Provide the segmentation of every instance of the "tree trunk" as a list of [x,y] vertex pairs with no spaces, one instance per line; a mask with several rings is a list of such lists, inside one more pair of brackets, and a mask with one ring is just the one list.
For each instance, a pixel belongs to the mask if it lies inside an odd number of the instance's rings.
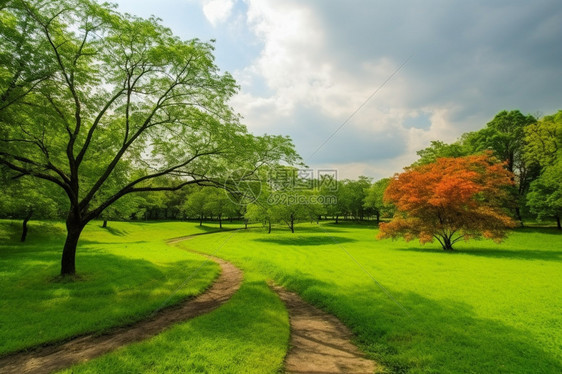
[[219,224],[219,228],[222,229],[222,216],[220,213],[218,216]]
[[200,226],[202,226],[203,219],[203,215],[200,215],[199,220]]
[[443,250],[448,251],[452,251],[453,249],[450,236],[449,238],[446,236],[442,238],[443,240],[442,244]]
[[270,234],[271,234],[271,220],[269,219],[267,220],[268,228],[267,233]]
[[515,210],[516,217],[520,223],[520,227],[524,227],[524,225],[520,210],[520,208],[518,207],[516,207]]
[[248,227],[248,220],[246,220],[244,221],[245,225],[245,229],[249,228]]
[[335,224],[336,224],[340,223],[338,221],[339,216],[337,215],[336,214]]
[[290,217],[290,228],[292,233],[294,233],[294,217],[292,214]]
[[376,215],[376,220],[377,226],[380,222],[380,213],[377,212]]
[[106,228],[107,226],[107,219],[104,219],[103,221],[102,228]]
[[85,225],[80,222],[76,222],[73,218],[69,217],[67,220],[67,235],[63,250],[61,262],[61,276],[73,275],[76,273],[75,266],[75,257],[77,245],[82,231]]
[[557,227],[560,231],[561,229],[562,231],[561,220],[560,216],[556,216],[557,223]]
[[28,231],[27,223],[31,218],[33,213],[33,209],[31,208],[28,212],[28,213],[24,219],[22,225],[22,234],[20,240],[21,242],[25,242]]

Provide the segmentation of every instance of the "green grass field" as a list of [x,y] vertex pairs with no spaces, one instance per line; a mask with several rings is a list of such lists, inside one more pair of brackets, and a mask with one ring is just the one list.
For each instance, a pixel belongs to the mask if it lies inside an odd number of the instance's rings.
[[[64,224],[31,222],[28,240],[23,244],[19,242],[20,222],[0,221],[0,347],[0,354],[63,339],[88,332],[98,331],[144,318],[164,303],[171,304],[198,293],[205,289],[218,274],[218,266],[196,255],[165,244],[164,239],[206,231],[193,224],[179,223],[131,223],[111,222],[109,229],[102,229],[98,221],[86,226],[77,253],[77,271],[79,275],[75,281],[62,280],[57,277],[60,270],[60,257],[64,240]],[[176,290],[197,268],[194,278],[183,288]]]
[[[242,268],[272,279],[299,293],[308,301],[336,315],[356,332],[358,344],[373,358],[384,364],[391,372],[534,373],[554,373],[562,371],[562,281],[562,235],[554,229],[526,229],[514,232],[507,241],[499,245],[488,241],[459,242],[457,253],[445,253],[435,245],[420,246],[417,242],[389,241],[375,241],[375,229],[367,226],[325,224],[320,226],[310,225],[298,228],[295,234],[278,230],[269,235],[260,231],[240,232],[217,255],[233,262]],[[183,244],[188,247],[214,252],[212,243],[217,238],[201,237]],[[388,295],[366,273],[361,266],[383,285]]]
[[[533,228],[516,231],[500,246],[486,240],[458,244],[456,253],[444,253],[435,245],[375,240],[376,231],[372,226],[343,224],[298,225],[295,234],[279,228],[269,235],[259,228],[200,236],[173,246],[165,244],[164,239],[196,232],[200,229],[193,223],[111,223],[114,231],[89,226],[77,256],[77,269],[84,279],[71,283],[58,283],[52,279],[57,274],[62,226],[44,225],[42,232],[52,233],[38,237],[35,228],[30,234],[30,242],[22,246],[13,240],[0,246],[0,270],[2,274],[2,320],[3,352],[63,337],[54,333],[70,318],[75,318],[82,332],[101,329],[142,315],[167,298],[176,284],[185,278],[185,268],[197,266],[204,260],[180,248],[197,249],[232,261],[245,271],[244,285],[230,302],[213,312],[177,326],[150,340],[133,345],[74,368],[72,372],[176,372],[247,372],[274,373],[280,370],[288,341],[288,317],[281,303],[265,284],[271,279],[297,292],[308,301],[337,316],[355,332],[358,345],[372,358],[383,364],[388,372],[437,373],[554,373],[562,371],[562,235],[555,230]],[[216,275],[217,268],[209,264],[199,278],[183,290],[181,298],[199,291]],[[70,315],[60,320],[57,328],[49,327],[62,312]],[[38,329],[50,332],[50,337],[37,340]],[[0,227],[9,233],[9,223]],[[67,329],[63,336],[77,333]],[[21,323],[26,318],[33,326]]]

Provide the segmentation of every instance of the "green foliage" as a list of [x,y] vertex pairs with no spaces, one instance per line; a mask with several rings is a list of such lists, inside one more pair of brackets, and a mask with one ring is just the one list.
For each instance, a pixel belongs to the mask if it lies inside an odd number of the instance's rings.
[[532,182],[530,190],[527,196],[527,202],[530,207],[532,212],[536,214],[541,221],[547,218],[556,218],[560,229],[560,220],[562,217],[562,157],[556,163],[546,166],[540,176],[536,180]]
[[[419,166],[435,162],[439,158],[461,157],[469,155],[471,153],[468,144],[467,146],[463,139],[451,144],[447,144],[441,141],[432,141],[430,146],[415,153],[420,157],[412,166]],[[464,138],[467,139],[468,135]]]
[[507,111],[504,110],[498,113],[492,121],[488,122],[485,128],[475,133],[471,139],[476,150],[492,150],[496,156],[502,161],[507,161],[507,170],[517,173],[517,171],[526,168],[523,158],[523,149],[525,142],[525,127],[536,122],[536,119],[531,115],[524,116],[519,110]]
[[528,162],[535,163],[543,167],[554,164],[562,151],[562,110],[553,115],[546,116],[535,123],[528,125],[525,129],[525,141],[524,156]]
[[[42,0],[12,0],[1,9],[0,78],[0,163],[20,173],[54,183],[67,194],[69,208],[67,215],[68,239],[64,244],[62,274],[73,274],[76,243],[84,226],[125,195],[136,192],[174,191],[190,184],[222,185],[233,165],[245,171],[266,163],[283,161],[293,163],[299,160],[290,139],[282,136],[251,136],[228,103],[238,88],[230,73],[221,73],[214,61],[213,45],[196,39],[182,40],[175,36],[154,17],[146,19],[116,12],[114,6],[87,0],[46,1]],[[107,213],[111,217],[125,208],[121,207]],[[130,208],[132,200],[125,204]]]
[[9,218],[22,219],[28,215],[32,218],[36,219],[59,218],[64,215],[67,203],[64,196],[58,188],[50,183],[39,180],[35,180],[27,176],[20,176],[8,170],[2,168],[0,178],[0,216],[4,218]]
[[366,195],[364,199],[364,207],[367,209],[372,211],[376,216],[378,222],[381,216],[384,217],[391,217],[394,212],[394,205],[384,202],[384,193],[390,182],[391,178],[384,178],[377,181],[370,186],[366,192]]

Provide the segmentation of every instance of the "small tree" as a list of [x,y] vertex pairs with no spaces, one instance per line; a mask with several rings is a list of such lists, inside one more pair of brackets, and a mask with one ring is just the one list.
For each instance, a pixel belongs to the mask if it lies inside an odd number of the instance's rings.
[[393,178],[385,192],[385,202],[394,204],[397,210],[391,223],[380,223],[379,239],[403,237],[408,241],[417,237],[422,244],[438,240],[444,250],[451,251],[455,243],[462,239],[466,240],[483,236],[498,241],[502,240],[506,234],[506,229],[514,226],[514,221],[506,214],[505,203],[510,198],[508,189],[513,183],[512,173],[506,170],[503,165],[487,154],[453,158],[442,158],[433,163],[411,168]]
[[263,224],[263,225],[267,224],[268,228],[268,233],[271,233],[272,223],[272,212],[269,206],[265,205],[261,203],[256,202],[247,205],[245,215],[244,215],[247,220],[251,222],[259,222]]
[[212,215],[216,216],[219,221],[219,226],[222,230],[222,222],[224,215],[231,218],[235,216],[239,215],[240,206],[234,203],[225,190],[220,190],[216,189],[211,191],[208,195],[207,200],[203,208],[212,214]]
[[199,220],[200,226],[202,226],[203,220],[208,211],[207,207],[207,203],[209,195],[208,190],[202,189],[203,190],[196,191],[188,195],[187,200],[184,205],[185,213],[190,217],[197,217]]
[[37,218],[41,219],[59,217],[65,206],[64,196],[55,186],[43,181],[34,180],[26,176],[18,175],[0,166],[0,217],[18,219],[22,219],[22,230],[20,240],[22,242],[26,241],[28,230],[28,222],[33,218]]
[[388,186],[390,182],[390,178],[384,178],[372,184],[366,192],[366,195],[364,201],[364,207],[371,210],[376,216],[377,223],[379,223],[381,215],[388,215],[393,209],[392,205],[384,202],[384,192]]

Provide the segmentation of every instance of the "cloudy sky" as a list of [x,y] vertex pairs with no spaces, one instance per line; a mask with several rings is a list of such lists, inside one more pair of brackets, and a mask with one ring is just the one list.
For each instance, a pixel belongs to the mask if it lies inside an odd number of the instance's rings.
[[428,145],[431,140],[453,141],[464,132],[480,129],[500,110],[520,109],[523,113],[550,114],[562,108],[562,2],[558,0],[430,1],[252,0],[118,0],[119,10],[145,17],[155,15],[177,35],[185,39],[215,40],[217,66],[234,75],[241,87],[232,104],[252,133],[290,135],[307,165],[316,168],[338,168],[340,178],[366,175],[377,179],[392,175],[416,159],[416,151]]

